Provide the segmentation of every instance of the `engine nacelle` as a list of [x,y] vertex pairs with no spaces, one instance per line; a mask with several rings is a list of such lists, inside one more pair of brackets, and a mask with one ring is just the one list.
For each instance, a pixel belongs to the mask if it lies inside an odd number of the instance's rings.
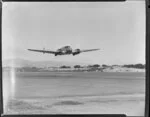
[[80,49],[75,49],[73,53],[73,55],[76,55],[80,53],[81,52]]

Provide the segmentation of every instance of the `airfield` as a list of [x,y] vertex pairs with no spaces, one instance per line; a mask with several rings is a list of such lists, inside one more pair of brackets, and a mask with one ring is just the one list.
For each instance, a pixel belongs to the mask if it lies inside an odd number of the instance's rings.
[[145,94],[145,72],[99,72],[93,71],[95,72],[3,72],[4,92],[4,107],[5,105],[4,112],[7,114],[65,114],[125,114],[129,116],[144,116]]

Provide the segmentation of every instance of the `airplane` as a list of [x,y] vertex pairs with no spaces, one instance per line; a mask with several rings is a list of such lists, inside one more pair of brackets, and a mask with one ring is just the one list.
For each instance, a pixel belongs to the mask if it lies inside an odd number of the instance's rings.
[[94,49],[82,50],[78,49],[72,50],[73,49],[69,46],[65,46],[61,48],[60,48],[55,51],[51,51],[43,49],[43,50],[29,49],[27,50],[37,52],[42,52],[44,55],[45,53],[54,54],[55,56],[60,55],[68,55],[72,54],[74,56],[83,52],[86,52],[99,50],[101,49]]

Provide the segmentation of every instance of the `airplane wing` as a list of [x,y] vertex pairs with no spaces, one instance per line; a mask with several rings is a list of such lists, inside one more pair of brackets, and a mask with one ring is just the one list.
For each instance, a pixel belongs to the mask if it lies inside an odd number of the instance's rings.
[[101,49],[89,49],[87,50],[82,50],[79,52],[86,52],[99,50]]
[[27,49],[30,51],[39,52],[45,53],[54,54],[58,52],[45,50],[41,50],[31,49]]

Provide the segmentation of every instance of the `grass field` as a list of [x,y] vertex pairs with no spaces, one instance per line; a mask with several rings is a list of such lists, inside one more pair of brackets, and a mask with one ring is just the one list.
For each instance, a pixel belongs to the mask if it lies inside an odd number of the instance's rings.
[[74,72],[63,72],[59,73],[51,72],[44,73],[40,72],[32,72],[20,73],[10,72],[12,73],[4,72],[3,75],[3,85],[5,113],[10,114],[37,114],[35,113],[42,114],[64,114],[69,113],[74,114],[78,113],[79,114],[109,114],[113,113],[118,114],[125,114],[129,116],[140,116],[144,115],[145,95],[145,72],[137,73],[115,73],[93,72],[88,72],[86,73],[82,72],[78,73]]

